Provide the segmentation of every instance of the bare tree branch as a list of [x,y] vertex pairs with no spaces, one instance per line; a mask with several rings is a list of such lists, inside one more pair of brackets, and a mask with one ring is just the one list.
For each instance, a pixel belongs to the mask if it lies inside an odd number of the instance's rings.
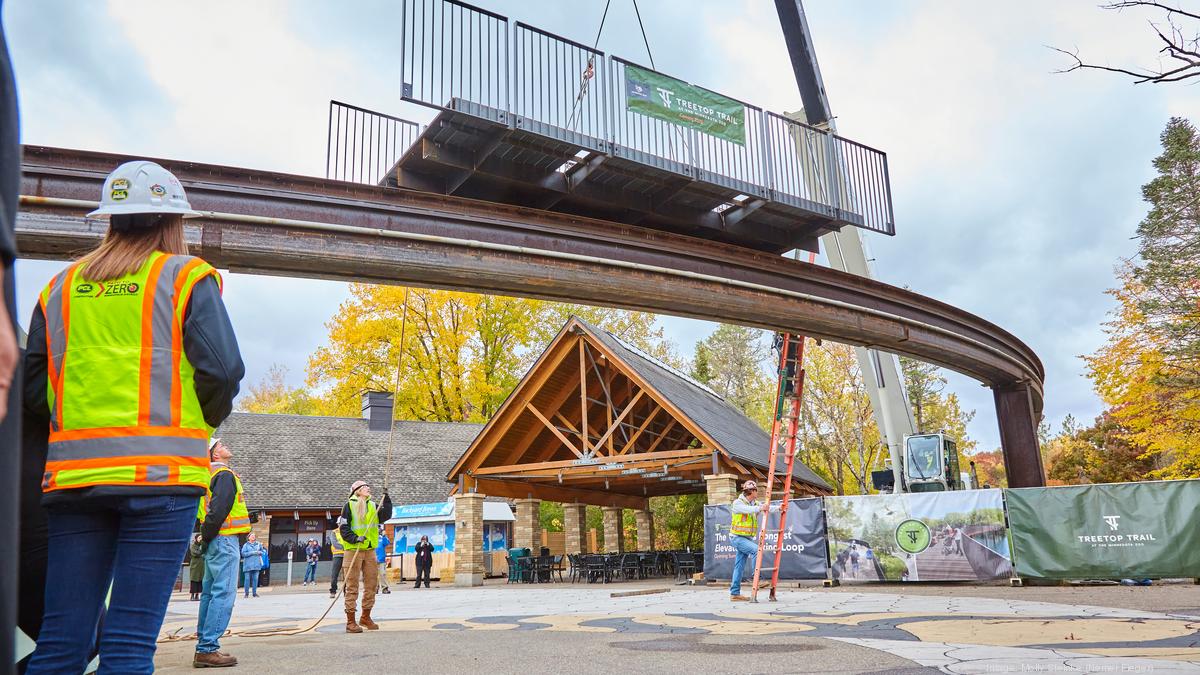
[[1200,22],[1200,15],[1153,0],[1124,0],[1100,6],[1105,9],[1118,11],[1131,8],[1148,8],[1166,12],[1167,31],[1152,21],[1148,22],[1164,46],[1157,52],[1183,64],[1169,69],[1163,68],[1153,69],[1138,67],[1116,67],[1086,62],[1078,55],[1078,50],[1070,51],[1050,46],[1054,50],[1070,57],[1075,62],[1071,66],[1054,72],[1062,74],[1080,70],[1098,70],[1116,73],[1133,78],[1135,84],[1149,83],[1169,83],[1178,82],[1200,76],[1200,27],[1194,38],[1186,38],[1183,28],[1175,23],[1175,15]]

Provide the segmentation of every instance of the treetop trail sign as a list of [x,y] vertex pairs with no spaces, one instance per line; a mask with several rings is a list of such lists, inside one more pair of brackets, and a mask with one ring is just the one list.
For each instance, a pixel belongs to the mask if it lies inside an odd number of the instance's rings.
[[626,110],[700,131],[726,141],[744,145],[746,136],[745,106],[740,102],[676,79],[631,65],[625,65],[624,72],[626,95]]

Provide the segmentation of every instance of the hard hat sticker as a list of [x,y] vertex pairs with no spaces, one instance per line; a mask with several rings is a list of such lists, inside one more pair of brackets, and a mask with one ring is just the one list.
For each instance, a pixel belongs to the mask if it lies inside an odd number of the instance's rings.
[[127,190],[130,186],[129,180],[122,178],[118,178],[113,181],[112,186],[112,190]]
[[127,198],[128,194],[127,190],[123,189],[113,189],[111,192],[111,199],[115,201],[123,200]]
[[149,188],[152,194],[158,197],[162,197],[166,195],[166,189],[162,185],[158,184],[154,184]]

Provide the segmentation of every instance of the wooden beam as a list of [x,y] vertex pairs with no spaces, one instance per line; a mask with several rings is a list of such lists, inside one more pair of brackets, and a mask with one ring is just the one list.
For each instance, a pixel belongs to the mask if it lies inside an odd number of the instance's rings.
[[489,479],[477,479],[476,484],[477,491],[485,495],[520,499],[529,497],[563,503],[580,503],[601,506],[610,506],[640,510],[648,509],[648,498],[601,491],[526,482]]
[[583,447],[583,451],[588,455],[593,454],[587,437],[590,432],[588,421],[588,403],[586,379],[586,360],[585,356],[586,348],[586,342],[580,334],[578,342],[581,406],[581,413],[580,436]]
[[677,424],[678,420],[674,416],[663,430],[658,438],[650,445],[646,451],[646,453],[653,453],[658,446],[667,436],[670,430]]
[[633,435],[617,454],[618,456],[623,455],[631,449],[638,439],[647,428],[656,415],[662,410],[662,406],[655,404],[653,409],[643,422],[637,429]]
[[[639,390],[632,400],[629,402],[616,419],[615,424],[611,420],[611,411],[610,414],[610,424],[607,430],[597,443],[597,447],[603,445],[606,441],[610,440],[613,433],[617,428],[622,420],[626,417],[636,404],[641,398],[644,392],[643,390]],[[614,453],[611,452],[611,442],[609,455],[613,456]]]
[[[621,474],[615,470],[602,468],[607,464],[614,464],[606,462],[600,464],[578,465],[567,467],[528,469],[521,469],[503,473],[491,472],[487,475],[497,478],[503,476],[507,479],[541,478],[557,480],[559,477],[576,479],[590,476],[617,479],[637,478],[641,474]],[[640,468],[650,470],[658,470],[665,466],[671,469],[682,469],[693,464],[698,458],[707,461],[707,451],[702,455],[687,455],[671,459],[631,459],[616,464],[624,469]]]
[[566,436],[561,432],[531,403],[526,403],[526,409],[531,412],[565,445],[578,457],[582,458],[584,454],[574,446]]
[[[474,471],[472,475],[481,476],[547,469],[568,468],[581,465],[575,460],[558,460],[535,463],[484,467]],[[637,461],[666,460],[699,456],[707,456],[712,450],[705,448],[684,449],[636,455]],[[614,463],[626,463],[630,458],[618,458],[596,457],[597,464]]]

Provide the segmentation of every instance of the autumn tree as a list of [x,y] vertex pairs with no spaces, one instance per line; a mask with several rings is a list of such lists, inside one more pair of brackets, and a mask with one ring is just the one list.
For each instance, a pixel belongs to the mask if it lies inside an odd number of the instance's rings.
[[1106,343],[1086,360],[1092,382],[1128,443],[1157,458],[1151,478],[1183,478],[1200,476],[1200,251],[1200,139],[1190,122],[1173,117],[1161,137],[1164,152],[1153,162],[1159,174],[1142,189],[1151,209],[1138,228],[1140,239],[1138,260],[1123,262],[1117,269],[1118,287],[1109,291],[1118,303],[1105,325]]
[[764,429],[769,429],[772,423],[776,384],[773,377],[774,369],[767,371],[772,359],[770,349],[766,343],[766,331],[722,323],[712,334],[697,343],[691,369],[692,377],[708,386]]
[[280,364],[273,364],[260,382],[249,386],[247,394],[239,399],[238,409],[245,412],[258,413],[312,415],[320,414],[321,401],[315,398],[303,387],[290,387],[286,380],[288,369]]
[[1130,442],[1128,432],[1113,415],[1106,413],[1096,419],[1091,427],[1082,428],[1070,417],[1064,422],[1061,433],[1048,444],[1050,459],[1047,475],[1049,479],[1066,484],[1127,482],[1146,479],[1155,469],[1153,458],[1146,455],[1143,448],[1134,445]]

